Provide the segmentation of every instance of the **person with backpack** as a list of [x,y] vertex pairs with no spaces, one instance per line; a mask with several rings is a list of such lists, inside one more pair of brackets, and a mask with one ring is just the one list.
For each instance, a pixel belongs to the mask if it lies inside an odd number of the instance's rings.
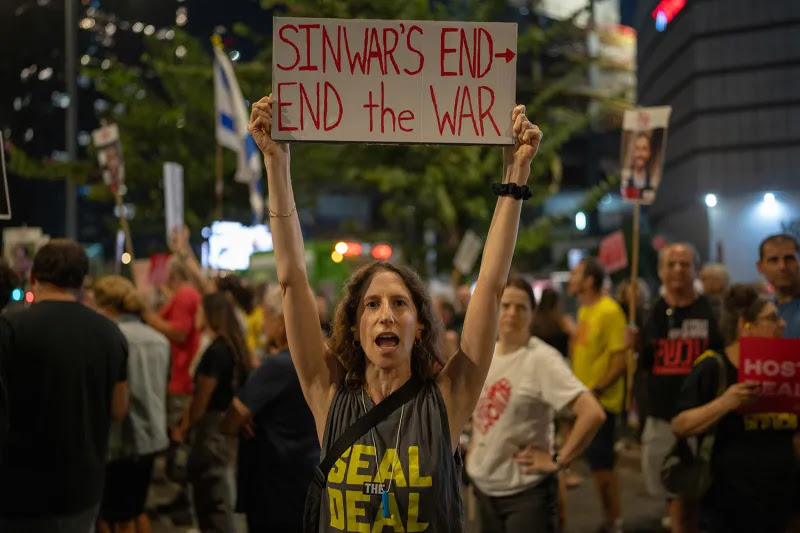
[[759,397],[760,384],[752,382],[736,383],[740,364],[739,339],[743,337],[780,338],[785,324],[775,305],[751,286],[739,284],[732,286],[725,295],[720,325],[726,345],[722,352],[706,351],[698,360],[684,383],[678,399],[678,415],[671,420],[672,431],[680,438],[704,435],[715,432],[710,461],[711,486],[704,499],[710,519],[709,533],[783,533],[800,507],[800,472],[797,453],[792,443],[798,431],[797,415],[792,413],[775,413],[741,414],[736,411]]

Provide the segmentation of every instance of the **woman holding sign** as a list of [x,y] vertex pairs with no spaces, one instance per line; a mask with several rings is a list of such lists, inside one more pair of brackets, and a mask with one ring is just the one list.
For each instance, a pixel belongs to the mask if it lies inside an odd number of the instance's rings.
[[[714,533],[758,532],[763,533],[783,533],[792,517],[800,508],[800,475],[797,452],[793,448],[793,438],[798,429],[797,415],[790,413],[770,413],[743,415],[735,412],[741,407],[754,401],[760,395],[760,384],[751,382],[736,383],[740,362],[739,339],[743,337],[775,338],[781,336],[785,325],[774,303],[759,295],[754,287],[740,284],[732,286],[726,293],[720,326],[727,345],[723,353],[707,352],[700,357],[684,383],[678,402],[680,413],[672,421],[673,432],[680,437],[702,435],[710,431],[716,432],[711,461],[712,486],[707,501],[712,521],[710,531]],[[724,392],[717,397],[718,387],[722,384]]]
[[[460,458],[455,453],[461,429],[468,420],[480,394],[492,360],[500,305],[516,241],[522,198],[530,197],[526,183],[542,134],[525,116],[523,105],[512,111],[514,145],[504,148],[504,183],[492,188],[499,197],[485,246],[478,282],[465,317],[464,333],[457,352],[447,359],[441,352],[442,325],[435,319],[430,295],[415,271],[386,262],[374,262],[356,271],[344,288],[344,295],[337,309],[328,346],[333,357],[326,357],[326,344],[318,325],[315,301],[306,276],[303,241],[291,184],[289,145],[272,141],[273,99],[271,95],[253,105],[249,130],[264,155],[268,178],[271,225],[279,280],[281,284],[289,348],[304,394],[313,414],[324,460],[310,489],[306,512],[306,531],[383,530],[383,526],[406,531],[463,531],[460,489]],[[448,360],[442,371],[434,377],[434,361]]]

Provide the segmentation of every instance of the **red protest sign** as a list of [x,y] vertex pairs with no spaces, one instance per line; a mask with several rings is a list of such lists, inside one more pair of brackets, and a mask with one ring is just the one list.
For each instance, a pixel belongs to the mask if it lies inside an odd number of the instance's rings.
[[628,259],[625,241],[622,231],[616,231],[603,239],[600,244],[598,256],[599,261],[608,274],[624,269],[628,266]]
[[740,342],[740,360],[738,376],[739,382],[754,381],[761,383],[761,394],[758,400],[740,409],[741,412],[751,413],[758,412],[790,412],[800,414],[800,339],[760,338],[742,338]]

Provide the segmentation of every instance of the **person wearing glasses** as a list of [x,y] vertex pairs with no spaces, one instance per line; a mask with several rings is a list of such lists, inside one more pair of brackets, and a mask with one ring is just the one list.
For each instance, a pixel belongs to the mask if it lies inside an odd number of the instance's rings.
[[[711,460],[712,485],[704,501],[711,522],[708,530],[712,533],[732,533],[745,532],[776,533],[796,530],[789,527],[791,521],[796,527],[800,505],[800,464],[793,440],[798,436],[797,414],[791,413],[770,413],[740,414],[737,410],[758,398],[761,392],[759,383],[747,381],[737,384],[740,365],[739,339],[744,337],[781,338],[785,324],[775,304],[763,296],[752,286],[736,284],[729,289],[724,298],[721,328],[727,346],[716,354],[723,359],[725,371],[723,376],[712,350],[702,355],[685,381],[678,399],[679,414],[670,422],[674,433],[681,438],[701,435],[716,426],[716,435]],[[727,386],[724,393],[717,398],[717,389],[721,378]]]

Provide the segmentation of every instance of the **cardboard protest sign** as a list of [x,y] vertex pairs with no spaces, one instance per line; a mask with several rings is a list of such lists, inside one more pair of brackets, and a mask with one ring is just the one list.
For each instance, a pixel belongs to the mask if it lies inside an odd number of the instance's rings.
[[454,265],[456,269],[464,275],[469,274],[472,270],[483,249],[483,240],[471,230],[467,230],[464,235],[460,243],[454,258]]
[[125,173],[124,162],[118,128],[116,124],[111,124],[100,128],[92,132],[93,143],[97,150],[98,162],[100,166],[103,180],[109,187],[112,192],[116,194],[124,184],[125,178]]
[[661,181],[669,118],[671,111],[671,106],[659,106],[661,107],[640,108],[624,111],[621,149],[621,193],[623,200],[633,203],[652,204],[655,199],[658,187]]
[[740,357],[738,377],[739,382],[756,381],[761,383],[761,394],[755,402],[740,408],[740,412],[750,413],[781,412],[800,414],[800,339],[766,338],[741,338],[740,343]]
[[628,267],[628,257],[624,234],[620,231],[616,231],[607,236],[601,241],[598,254],[598,260],[604,268],[607,274],[611,274]]
[[276,140],[303,141],[445,144],[513,144],[510,117],[515,104],[517,25],[509,23],[478,23],[419,21],[353,20],[275,17],[273,29],[273,96],[275,100],[272,136]]
[[0,131],[0,179],[2,179],[2,183],[0,185],[0,220],[7,220],[11,219],[11,212],[10,199],[8,191],[8,185],[4,152],[5,154],[3,135]]
[[183,184],[183,168],[180,164],[166,161],[163,165],[164,193],[166,229],[167,239],[169,240],[171,232],[175,227],[181,231],[184,225]]

